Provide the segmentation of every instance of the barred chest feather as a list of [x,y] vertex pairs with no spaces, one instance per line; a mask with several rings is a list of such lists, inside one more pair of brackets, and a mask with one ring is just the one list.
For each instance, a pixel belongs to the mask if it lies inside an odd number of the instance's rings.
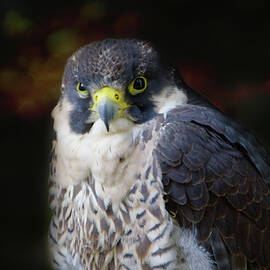
[[[155,129],[145,132],[143,130],[129,129],[121,135],[121,141],[118,136],[102,137],[99,125],[89,137],[81,138],[69,137],[60,132],[58,136],[58,141],[54,148],[51,169],[50,194],[50,206],[54,211],[49,232],[52,257],[55,269],[113,270],[114,269],[146,270],[155,269],[191,269],[186,264],[187,251],[179,245],[179,229],[174,223],[165,208],[163,197],[163,187],[161,181],[161,174],[156,160],[153,155],[154,139],[150,140],[154,136]],[[203,256],[203,251],[197,246],[199,253]],[[196,246],[194,235],[192,243]],[[63,184],[68,177],[67,184]],[[186,239],[191,239],[189,234]],[[95,145],[90,143],[96,141]]]

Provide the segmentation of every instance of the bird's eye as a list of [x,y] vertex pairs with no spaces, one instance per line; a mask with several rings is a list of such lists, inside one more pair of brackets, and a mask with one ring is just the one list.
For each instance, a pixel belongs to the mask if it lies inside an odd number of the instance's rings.
[[144,92],[147,87],[147,81],[145,77],[141,76],[136,78],[135,78],[130,84],[128,88],[131,95],[135,95]]
[[89,97],[89,93],[86,88],[82,83],[78,82],[77,87],[77,91],[79,95],[81,98],[85,98]]

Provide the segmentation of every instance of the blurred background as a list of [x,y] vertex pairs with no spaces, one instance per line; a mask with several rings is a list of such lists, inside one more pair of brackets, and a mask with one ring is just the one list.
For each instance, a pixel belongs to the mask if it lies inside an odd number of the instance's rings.
[[218,7],[207,1],[173,0],[149,1],[95,1],[88,0],[66,1],[49,0],[43,1],[1,0],[0,7],[0,42],[1,46],[0,81],[1,157],[0,155],[2,188],[1,205],[1,269],[50,269],[47,262],[47,229],[49,221],[49,213],[47,203],[47,188],[48,166],[52,129],[50,113],[57,101],[64,66],[67,58],[81,46],[92,41],[106,38],[135,37],[152,41],[160,50],[168,56],[181,73],[186,82],[231,116],[239,119],[256,134],[269,150],[270,146],[270,30],[269,2],[261,0],[240,0],[221,2],[216,0]]

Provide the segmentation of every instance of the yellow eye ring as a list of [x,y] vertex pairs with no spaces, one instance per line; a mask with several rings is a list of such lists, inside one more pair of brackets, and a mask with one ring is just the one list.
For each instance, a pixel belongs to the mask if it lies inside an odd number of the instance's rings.
[[128,88],[129,91],[131,95],[136,95],[140,93],[144,92],[147,87],[147,79],[145,77],[141,76],[137,77],[130,83],[130,84]]
[[89,93],[86,89],[86,88],[82,83],[78,82],[77,85],[76,89],[78,93],[81,98],[85,98],[89,97]]

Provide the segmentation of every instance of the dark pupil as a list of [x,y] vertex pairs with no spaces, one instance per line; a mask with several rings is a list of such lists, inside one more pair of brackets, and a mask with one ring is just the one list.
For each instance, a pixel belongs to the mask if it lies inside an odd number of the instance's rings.
[[86,90],[86,86],[85,88],[84,84],[80,83],[79,88],[79,90],[84,91]]
[[145,86],[145,82],[142,78],[138,78],[136,79],[135,79],[134,83],[133,88],[139,90],[143,89]]

